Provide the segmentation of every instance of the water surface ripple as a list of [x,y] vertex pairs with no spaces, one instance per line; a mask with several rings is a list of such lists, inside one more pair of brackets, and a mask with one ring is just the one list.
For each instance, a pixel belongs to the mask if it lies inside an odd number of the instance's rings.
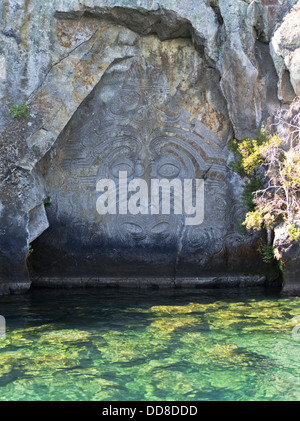
[[300,315],[300,298],[282,298],[278,292],[247,288],[239,290],[154,290],[108,289],[50,290],[46,289],[32,290],[26,295],[0,297],[0,314],[6,318],[6,339],[0,339],[0,400],[87,401],[167,401],[171,400],[190,401],[262,400],[266,401],[283,400],[300,400],[300,342],[295,317]]

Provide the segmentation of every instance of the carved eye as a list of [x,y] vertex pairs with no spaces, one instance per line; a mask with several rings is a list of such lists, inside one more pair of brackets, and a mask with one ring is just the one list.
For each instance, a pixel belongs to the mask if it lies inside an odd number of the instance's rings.
[[151,230],[152,234],[159,234],[164,232],[170,229],[169,223],[165,222],[161,222],[153,226]]
[[139,225],[135,223],[131,222],[127,222],[123,224],[123,226],[126,230],[128,233],[133,234],[142,234],[143,232],[143,228]]
[[134,173],[134,165],[130,162],[117,162],[112,165],[110,171],[113,177],[118,178],[119,178],[119,171],[125,171],[127,172],[127,176],[128,178],[132,176]]
[[163,163],[158,169],[158,174],[163,177],[170,178],[176,178],[180,172],[180,168],[175,165],[176,164],[170,163]]
[[122,224],[123,229],[125,229],[127,235],[132,236],[130,237],[136,241],[144,240],[147,236],[147,234],[143,228],[138,224],[131,222],[126,222]]

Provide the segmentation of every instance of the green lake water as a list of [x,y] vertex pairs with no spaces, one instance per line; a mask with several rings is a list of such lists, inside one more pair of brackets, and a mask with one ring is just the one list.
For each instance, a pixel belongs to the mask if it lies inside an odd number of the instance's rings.
[[0,339],[0,400],[37,401],[172,401],[236,401],[240,400],[253,401],[300,400],[300,333],[295,316],[300,316],[300,298],[284,298],[275,290],[270,291],[250,289],[236,290],[164,290],[98,289],[59,290],[35,289],[24,295],[0,297],[0,314],[6,318],[6,339]]

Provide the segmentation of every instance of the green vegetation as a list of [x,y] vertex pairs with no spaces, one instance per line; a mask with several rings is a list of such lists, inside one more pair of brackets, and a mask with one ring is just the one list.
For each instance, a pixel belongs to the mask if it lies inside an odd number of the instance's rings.
[[293,240],[297,240],[300,236],[300,228],[295,226],[295,224],[293,224],[288,227],[288,231],[289,237]]
[[227,400],[299,400],[299,341],[292,338],[292,330],[297,323],[293,318],[299,314],[299,298],[273,298],[239,293],[232,297],[227,295],[221,300],[214,295],[177,296],[174,304],[174,295],[152,296],[141,293],[137,305],[130,295],[119,297],[114,292],[94,295],[89,292],[69,294],[67,300],[44,291],[41,295],[34,294],[30,299],[11,302],[9,308],[10,321],[5,338],[0,341],[0,357],[1,395],[3,401],[53,400],[75,401],[170,400]]
[[257,178],[257,172],[262,161],[262,157],[260,155],[260,147],[267,142],[268,138],[263,127],[258,134],[256,139],[246,138],[239,141],[235,139],[229,144],[229,148],[235,153],[235,159],[230,165],[234,171],[238,173],[242,177],[248,177],[252,180]]
[[263,188],[263,183],[259,172],[259,168],[262,161],[259,152],[260,147],[267,141],[264,129],[263,129],[258,133],[257,139],[245,138],[240,141],[235,139],[229,143],[229,148],[235,153],[235,159],[230,164],[231,168],[241,176],[246,179],[242,196],[243,205],[247,211],[254,211],[255,207],[253,200],[253,193]]
[[232,169],[242,177],[246,178],[243,195],[243,204],[247,213],[243,224],[247,230],[267,230],[267,244],[260,243],[258,250],[265,262],[271,262],[275,255],[271,244],[272,238],[272,229],[281,222],[287,223],[287,234],[291,240],[297,240],[300,236],[300,228],[295,225],[300,209],[300,98],[298,97],[292,103],[289,110],[275,116],[276,133],[268,134],[263,126],[255,139],[247,138],[232,141],[229,145],[230,149],[234,152],[235,158],[231,164]]
[[[256,206],[254,202],[254,193],[263,188],[263,182],[259,170],[262,161],[258,153],[260,146],[267,142],[267,137],[263,128],[259,133],[256,139],[245,138],[240,141],[235,139],[228,144],[229,148],[234,154],[234,160],[230,163],[230,167],[243,178],[245,178],[242,196],[242,204],[247,213],[255,211]],[[249,228],[245,227],[244,220],[239,221],[239,229],[245,237]],[[262,219],[259,219],[258,224],[262,223]]]
[[261,240],[259,243],[258,247],[258,251],[261,255],[262,256],[262,260],[266,263],[271,263],[274,259],[274,250],[272,244],[269,244],[265,243]]
[[23,117],[27,118],[28,116],[27,110],[27,106],[25,102],[24,102],[20,105],[14,105],[10,108],[9,112],[14,118],[19,117]]
[[47,197],[43,199],[44,206],[46,207],[51,205],[51,198],[52,197],[48,196]]

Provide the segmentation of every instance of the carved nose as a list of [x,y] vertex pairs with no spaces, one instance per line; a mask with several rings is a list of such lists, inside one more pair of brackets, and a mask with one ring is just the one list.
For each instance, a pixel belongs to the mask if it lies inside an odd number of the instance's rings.
[[144,166],[140,160],[138,160],[136,165],[135,168],[135,175],[139,177],[143,176],[145,172],[145,170]]

